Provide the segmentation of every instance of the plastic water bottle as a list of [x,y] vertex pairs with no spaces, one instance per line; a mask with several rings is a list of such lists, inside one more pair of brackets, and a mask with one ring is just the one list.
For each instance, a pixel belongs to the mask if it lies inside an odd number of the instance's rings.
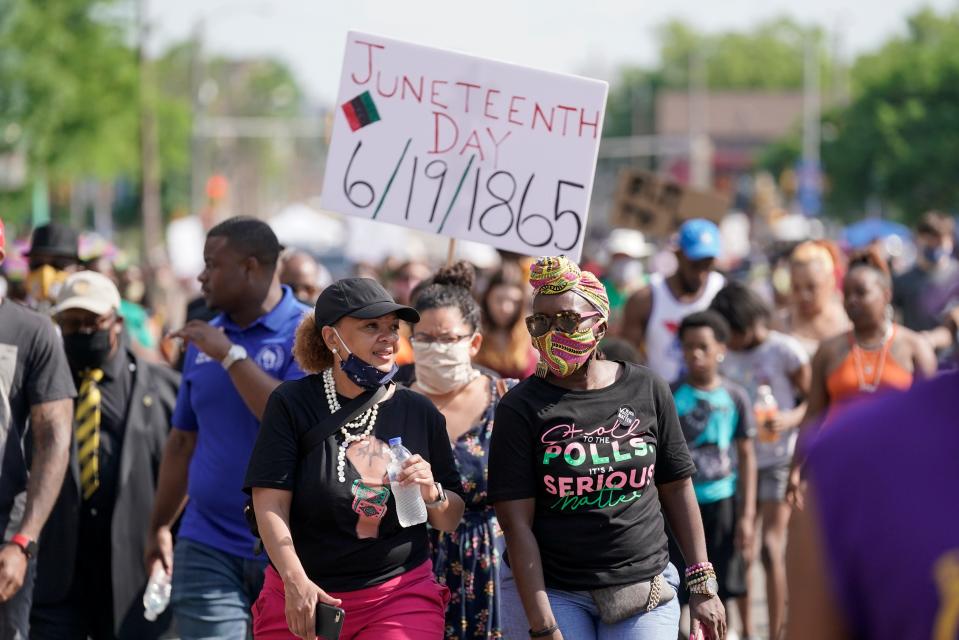
[[398,437],[389,440],[391,455],[391,462],[388,468],[388,473],[396,507],[398,520],[401,526],[405,528],[427,522],[427,513],[424,501],[422,497],[419,485],[413,484],[403,487],[397,480],[406,460],[411,457],[411,453],[402,444],[402,439]]
[[144,614],[144,618],[149,621],[155,621],[159,615],[163,613],[167,607],[169,603],[172,587],[170,577],[162,568],[155,570],[150,579],[143,595]]
[[769,385],[760,385],[757,390],[757,398],[754,409],[759,429],[759,437],[760,441],[770,443],[779,441],[779,433],[774,431],[769,427],[769,423],[777,417],[779,411],[778,404]]

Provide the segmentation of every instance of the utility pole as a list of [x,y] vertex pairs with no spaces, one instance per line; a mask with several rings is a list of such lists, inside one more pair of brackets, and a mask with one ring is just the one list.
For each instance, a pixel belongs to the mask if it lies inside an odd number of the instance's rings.
[[802,158],[799,173],[799,203],[805,215],[819,215],[821,207],[821,185],[820,160],[821,127],[820,66],[818,40],[811,31],[805,39],[804,73],[803,125],[802,136]]
[[805,43],[804,70],[803,128],[802,147],[802,155],[805,162],[814,164],[818,166],[820,158],[820,110],[820,101],[818,49],[813,36],[808,36]]
[[700,189],[710,189],[712,185],[712,159],[713,153],[712,144],[708,134],[708,117],[707,74],[704,50],[697,48],[690,54],[689,65],[689,86],[688,109],[689,133],[689,186]]
[[202,196],[201,161],[201,142],[198,133],[203,106],[200,94],[205,75],[203,69],[203,41],[205,26],[205,18],[199,18],[194,25],[193,41],[190,67],[191,111],[190,173],[191,177],[190,190],[190,215],[197,215],[203,204]]
[[141,186],[141,202],[143,255],[149,268],[154,268],[166,262],[164,249],[161,201],[160,194],[160,171],[158,157],[157,126],[153,104],[155,89],[147,45],[149,36],[148,9],[147,0],[137,0],[139,91]]

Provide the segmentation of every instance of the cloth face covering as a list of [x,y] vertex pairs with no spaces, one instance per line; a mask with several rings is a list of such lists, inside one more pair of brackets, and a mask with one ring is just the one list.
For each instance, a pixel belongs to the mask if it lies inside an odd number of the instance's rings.
[[443,344],[436,342],[426,345],[413,341],[413,349],[415,361],[416,383],[430,395],[443,395],[464,387],[481,374],[473,368],[470,355],[470,343],[467,339],[451,344]]
[[352,352],[334,328],[337,337],[348,353],[348,358],[341,360],[341,367],[344,372],[354,383],[363,388],[372,389],[389,383],[395,376],[400,368],[394,363],[388,372],[384,372],[359,358]]
[[598,342],[591,327],[569,334],[554,330],[532,340],[534,346],[540,354],[541,360],[554,375],[562,378],[571,375],[589,361],[597,347]]

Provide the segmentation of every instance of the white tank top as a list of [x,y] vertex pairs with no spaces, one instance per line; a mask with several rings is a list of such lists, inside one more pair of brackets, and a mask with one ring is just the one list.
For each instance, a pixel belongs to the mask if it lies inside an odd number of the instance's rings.
[[690,314],[707,309],[715,296],[725,284],[725,278],[716,271],[710,273],[704,290],[697,300],[687,303],[682,303],[676,300],[663,277],[658,274],[651,275],[652,308],[645,332],[645,343],[647,358],[647,366],[671,384],[685,371],[681,347],[678,337],[678,328],[683,318]]

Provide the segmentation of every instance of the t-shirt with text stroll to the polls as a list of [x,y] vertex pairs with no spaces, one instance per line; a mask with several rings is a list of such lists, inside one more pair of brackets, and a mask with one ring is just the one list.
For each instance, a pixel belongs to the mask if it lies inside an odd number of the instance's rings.
[[51,319],[7,299],[0,299],[0,449],[2,453],[0,464],[0,533],[5,541],[19,530],[25,504],[28,473],[23,444],[31,406],[75,397],[75,387],[60,338]]
[[620,376],[610,387],[594,390],[566,390],[536,376],[526,379],[505,395],[497,408],[490,452],[488,500],[494,502],[535,498],[533,532],[539,545],[546,586],[566,590],[583,590],[647,580],[662,572],[668,562],[667,539],[656,485],[691,477],[695,470],[683,435],[668,384],[645,367],[621,363]]
[[745,391],[738,385],[724,379],[716,388],[706,390],[697,388],[684,381],[674,385],[674,397],[684,436],[697,469],[693,482],[697,499],[700,504],[714,503],[734,496],[738,477],[735,462],[734,440],[755,438],[756,430],[752,409]]

